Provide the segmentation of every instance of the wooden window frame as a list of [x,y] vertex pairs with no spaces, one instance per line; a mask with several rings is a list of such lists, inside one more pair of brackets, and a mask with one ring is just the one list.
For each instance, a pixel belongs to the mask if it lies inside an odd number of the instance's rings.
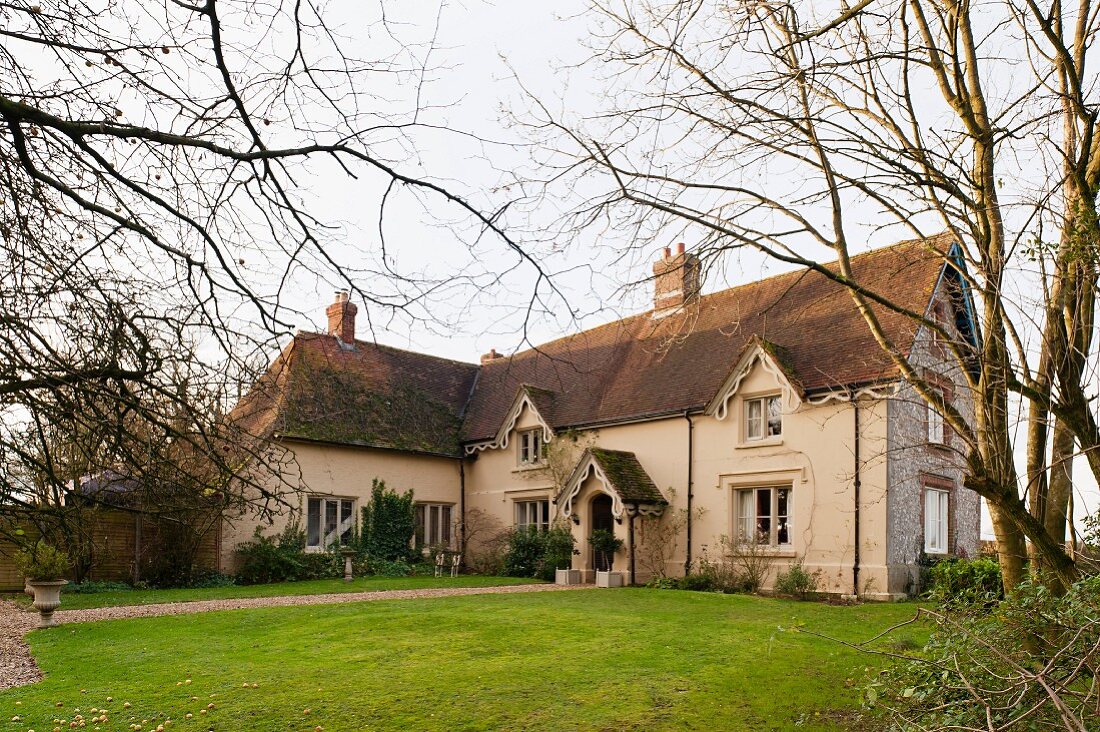
[[[788,484],[737,487],[733,489],[733,512],[734,534],[740,544],[748,543],[746,540],[743,522],[747,521],[755,527],[760,518],[757,514],[758,499],[757,494],[762,491],[769,491],[770,513],[768,517],[770,521],[768,542],[761,542],[757,532],[753,531],[753,543],[778,549],[785,549],[793,546],[793,504],[794,494],[793,487]],[[752,514],[747,516],[742,513],[742,495],[751,494]],[[787,491],[786,514],[779,514],[779,495],[780,491]],[[785,519],[787,542],[779,542],[779,531],[780,519]]]
[[[542,438],[542,428],[535,428],[517,431],[517,465],[521,468],[541,466],[545,461],[545,443]],[[530,455],[533,449],[534,455]],[[534,443],[533,447],[530,442]]]
[[[766,394],[743,399],[742,430],[744,443],[756,443],[782,439],[783,433],[782,394]],[[750,426],[750,412],[753,404],[760,404],[760,435],[752,436]],[[770,423],[770,406],[773,400],[779,405],[779,428],[777,433],[769,435]]]
[[[924,441],[928,446],[938,449],[951,448],[953,430],[946,420],[946,416],[936,410],[932,404],[922,398],[921,401],[924,406],[923,433]],[[941,394],[946,404],[954,404],[954,390],[953,385],[950,381],[938,374],[925,374],[924,379],[927,384]],[[933,414],[938,417],[941,427],[941,437],[940,441],[934,441],[931,434]]]
[[[305,499],[305,509],[306,541],[305,552],[323,552],[337,542],[329,541],[330,537],[335,537],[341,546],[346,545],[347,541],[345,536],[349,531],[353,531],[356,525],[356,499],[351,497],[314,494],[306,494]],[[318,502],[320,512],[317,516],[318,522],[317,528],[318,532],[317,543],[312,543],[311,530],[311,509],[314,502]],[[326,531],[325,527],[329,504],[334,504],[336,512],[336,526],[333,531]],[[346,518],[342,517],[345,506],[349,512]]]
[[[921,548],[923,552],[932,556],[951,556],[955,555],[956,527],[957,486],[955,481],[942,476],[926,474],[921,474],[920,504],[920,526]],[[926,520],[927,494],[930,489],[947,494],[946,545],[943,552],[929,552],[926,531],[927,527]]]
[[415,518],[414,541],[417,547],[433,547],[440,546],[450,549],[454,547],[455,536],[454,515],[454,504],[441,502],[416,502],[415,507]]
[[[550,515],[549,498],[532,498],[518,499],[514,501],[514,527],[518,529],[525,529],[534,525],[539,531],[545,531],[549,529],[550,523]],[[536,520],[531,521],[532,511]]]

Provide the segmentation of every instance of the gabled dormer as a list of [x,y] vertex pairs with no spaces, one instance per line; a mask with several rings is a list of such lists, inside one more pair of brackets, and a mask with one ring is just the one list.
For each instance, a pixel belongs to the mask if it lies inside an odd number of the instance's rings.
[[705,411],[719,421],[735,421],[738,429],[738,442],[742,444],[766,444],[781,441],[783,432],[783,417],[796,411],[801,407],[804,395],[801,382],[794,371],[789,353],[781,346],[754,335],[744,349],[740,357]]
[[467,445],[464,452],[469,456],[485,450],[506,449],[511,445],[515,445],[517,468],[538,467],[544,463],[546,447],[554,437],[554,431],[551,425],[554,395],[552,391],[521,383],[510,407],[492,440]]

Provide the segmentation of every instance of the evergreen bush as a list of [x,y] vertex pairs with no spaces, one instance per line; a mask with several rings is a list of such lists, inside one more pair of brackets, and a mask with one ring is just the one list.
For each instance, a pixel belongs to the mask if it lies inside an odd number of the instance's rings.
[[995,560],[987,558],[972,559],[947,559],[934,563],[928,571],[929,585],[927,596],[942,607],[976,607],[991,606],[1003,598],[1003,584],[999,565]]
[[522,577],[536,577],[541,570],[546,546],[545,535],[534,526],[513,529],[509,535],[507,548],[504,558],[504,572],[505,576]]
[[416,516],[414,499],[412,490],[400,495],[393,490],[386,488],[384,481],[375,478],[373,482],[371,500],[362,510],[362,522],[360,532],[359,547],[362,552],[375,559],[390,561],[407,560],[411,558]]

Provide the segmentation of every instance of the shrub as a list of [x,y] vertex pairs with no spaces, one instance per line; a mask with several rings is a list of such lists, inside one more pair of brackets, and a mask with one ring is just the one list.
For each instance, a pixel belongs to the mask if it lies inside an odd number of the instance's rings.
[[303,538],[299,541],[300,533],[296,526],[289,526],[278,536],[264,536],[258,527],[252,540],[239,545],[236,551],[238,558],[238,568],[237,579],[243,584],[261,584],[298,579],[304,568]]
[[375,478],[373,482],[371,500],[362,510],[362,520],[359,543],[361,551],[372,557],[392,561],[409,559],[415,531],[416,517],[413,492],[409,491],[402,495],[386,487],[384,481]]
[[1095,609],[1100,606],[1100,575],[1078,580],[1062,597],[1056,596],[1039,582],[1024,582],[1015,589],[1012,596],[990,611],[970,612],[921,610],[921,614],[932,619],[937,626],[918,657],[889,669],[865,690],[867,703],[886,712],[897,729],[947,730],[951,729],[1090,730],[1096,713],[1095,686],[1096,650],[1100,645],[1100,622]]
[[1003,597],[1002,579],[999,564],[995,561],[986,557],[972,560],[960,559],[943,560],[933,564],[929,570],[929,589],[926,596],[943,607],[961,608],[991,606]]
[[65,593],[86,594],[91,594],[107,592],[130,591],[135,588],[128,583],[112,581],[95,581],[87,580],[82,582],[71,584],[65,588]]
[[731,564],[737,579],[735,584],[738,589],[731,591],[758,593],[766,580],[771,568],[772,556],[769,546],[758,541],[737,542],[726,536],[722,536],[721,541],[725,561]]
[[216,570],[210,569],[202,569],[193,572],[188,587],[199,589],[225,587],[233,586],[237,584],[237,580],[235,576],[222,573]]
[[19,572],[27,579],[33,581],[46,581],[62,579],[68,571],[70,564],[68,554],[42,541],[38,542],[16,552],[14,556],[14,562]]
[[803,600],[808,599],[816,595],[819,586],[820,570],[812,572],[807,572],[804,567],[803,559],[799,558],[796,562],[792,563],[787,571],[778,573],[775,584],[775,591],[780,594],[792,596]]
[[772,556],[767,547],[756,543],[738,543],[723,535],[721,539],[721,555],[717,561],[710,559],[705,545],[700,556],[697,571],[682,580],[681,585],[685,589],[708,590],[730,594],[737,593],[757,593],[770,571]]
[[596,554],[601,556],[604,562],[609,569],[613,566],[614,556],[623,546],[623,541],[615,537],[612,531],[604,529],[598,529],[593,531],[589,538],[589,546]]
[[683,590],[694,591],[714,591],[717,589],[714,581],[714,575],[710,572],[706,571],[702,571],[697,573],[691,573],[686,575],[678,581],[675,582],[673,586]]
[[541,566],[537,573],[538,578],[553,582],[557,569],[569,569],[572,564],[572,558],[576,552],[575,547],[575,539],[567,526],[561,525],[554,525],[543,535],[543,550]]
[[535,577],[542,568],[545,549],[545,535],[535,527],[515,528],[509,533],[507,549],[504,556],[503,569],[505,575],[517,577]]
[[369,559],[368,565],[372,574],[384,577],[406,577],[414,574],[414,568],[407,562],[403,560],[398,560],[392,561],[381,559]]
[[645,586],[651,589],[687,589],[682,587],[683,580],[679,580],[669,577],[655,574],[650,579]]

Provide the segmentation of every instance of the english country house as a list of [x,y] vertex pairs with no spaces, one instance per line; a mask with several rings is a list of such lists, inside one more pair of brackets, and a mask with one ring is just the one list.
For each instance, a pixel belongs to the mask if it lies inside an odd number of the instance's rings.
[[[979,497],[962,486],[962,461],[949,427],[905,383],[876,343],[848,293],[821,275],[797,271],[707,295],[700,294],[700,262],[680,245],[655,262],[653,309],[508,356],[490,352],[474,365],[356,339],[356,305],[342,292],[328,308],[328,332],[297,334],[233,415],[293,451],[305,487],[298,510],[262,527],[277,532],[289,521],[301,522],[310,548],[322,550],[349,532],[377,477],[398,491],[414,490],[420,544],[459,548],[462,528],[476,516],[480,529],[470,533],[468,552],[500,529],[564,522],[578,541],[573,566],[589,582],[604,559],[586,545],[594,529],[610,529],[624,544],[611,563],[630,581],[643,582],[659,570],[673,577],[748,540],[774,565],[770,576],[795,560],[820,573],[822,590],[879,599],[898,598],[912,590],[922,555],[976,555],[979,541]],[[978,339],[958,251],[948,238],[905,242],[852,258],[857,280],[905,308],[936,320],[958,339]],[[886,333],[964,415],[970,410],[967,392],[943,344],[904,315],[882,308],[876,312]],[[220,568],[232,572],[235,546],[252,538],[260,519],[243,514],[223,524]],[[653,558],[662,524],[675,530]]]

